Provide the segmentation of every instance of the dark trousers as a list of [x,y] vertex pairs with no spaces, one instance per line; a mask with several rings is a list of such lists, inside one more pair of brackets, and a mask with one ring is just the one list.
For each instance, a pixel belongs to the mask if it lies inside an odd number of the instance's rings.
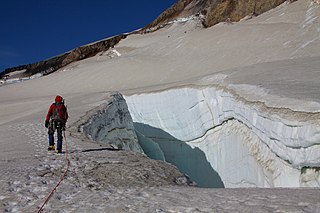
[[55,121],[51,121],[48,130],[48,134],[49,146],[54,146],[54,134],[56,129],[57,131],[57,150],[62,150],[63,133],[62,132],[64,129],[64,124],[61,122]]

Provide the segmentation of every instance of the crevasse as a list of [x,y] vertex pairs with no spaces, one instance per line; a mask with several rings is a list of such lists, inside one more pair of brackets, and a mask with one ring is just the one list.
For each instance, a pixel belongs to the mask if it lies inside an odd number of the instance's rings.
[[[320,148],[320,123],[297,119],[296,112],[286,109],[285,116],[276,109],[261,107],[262,103],[248,102],[234,95],[226,90],[213,87],[185,87],[150,93],[124,96],[134,123],[151,127],[155,129],[159,129],[174,138],[188,145],[193,149],[197,148],[202,150],[211,166],[220,176],[226,187],[248,187],[252,186],[263,187],[287,187],[310,186],[319,186]],[[159,138],[159,136],[148,133],[148,138]],[[164,135],[160,140],[166,140]]]

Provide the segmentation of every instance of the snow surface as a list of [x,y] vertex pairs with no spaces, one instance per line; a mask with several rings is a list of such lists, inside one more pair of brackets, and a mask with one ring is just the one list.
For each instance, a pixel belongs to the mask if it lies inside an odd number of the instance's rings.
[[8,84],[11,84],[20,82],[33,79],[38,78],[44,76],[40,73],[33,75],[29,77],[11,77],[16,75],[13,75],[9,77],[10,78],[4,80],[0,80],[0,86]]
[[[196,20],[171,24],[155,32],[142,35],[131,35],[113,48],[122,55],[114,57],[99,54],[94,57],[73,63],[50,75],[0,87],[0,212],[35,212],[58,180],[65,167],[64,155],[47,154],[47,137],[43,122],[47,109],[58,93],[66,99],[70,116],[68,125],[67,140],[69,146],[71,166],[67,177],[44,209],[49,212],[320,212],[319,202],[320,192],[318,188],[272,188],[208,189],[175,185],[186,181],[174,167],[159,161],[153,161],[138,153],[110,151],[108,146],[93,143],[82,137],[73,125],[90,110],[108,102],[111,91],[119,91],[129,98],[143,94],[150,98],[155,94],[177,94],[182,91],[189,91],[180,97],[172,96],[168,102],[176,103],[176,100],[185,100],[185,104],[199,104],[191,109],[203,112],[201,119],[215,126],[231,116],[236,118],[227,121],[203,135],[203,129],[199,129],[189,136],[187,131],[167,129],[171,133],[188,141],[189,145],[214,154],[206,156],[209,162],[218,169],[227,187],[239,186],[243,178],[245,186],[315,186],[319,176],[317,131],[319,126],[319,71],[320,46],[318,17],[320,13],[320,6],[308,0],[299,0],[290,4],[285,4],[258,17],[231,24],[222,23],[211,28],[203,29]],[[217,116],[209,116],[201,102],[184,97],[190,94],[197,97],[203,91],[207,97],[217,98],[220,107],[229,107],[215,110]],[[170,124],[171,108],[165,110],[158,108],[159,113],[166,112],[167,118],[150,117],[153,123],[165,121],[163,126]],[[187,120],[186,129],[199,127],[198,122]],[[232,150],[235,145],[239,152],[221,153],[216,154],[217,150]],[[281,141],[268,148],[270,136]],[[202,140],[204,135],[218,141]],[[243,170],[238,170],[241,165],[248,170],[246,176]],[[305,146],[305,156],[292,154],[302,152]],[[186,119],[196,114],[185,114]],[[228,171],[221,166],[231,166]],[[220,156],[227,159],[214,160]],[[244,160],[234,165],[239,158]],[[308,130],[304,135],[300,129]],[[302,180],[297,179],[299,171]],[[136,105],[138,115],[140,105]],[[203,127],[211,126],[204,122]],[[316,167],[307,169],[306,165]]]

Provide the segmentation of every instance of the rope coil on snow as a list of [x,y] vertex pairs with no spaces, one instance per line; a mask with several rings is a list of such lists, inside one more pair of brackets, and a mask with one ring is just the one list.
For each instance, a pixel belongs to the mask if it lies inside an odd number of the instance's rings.
[[65,130],[64,132],[65,144],[66,153],[65,151],[66,154],[65,154],[67,165],[66,163],[66,168],[62,176],[61,176],[59,181],[52,190],[46,198],[42,205],[39,207],[38,208],[37,213],[43,212],[42,211],[44,207],[48,202],[55,192],[58,187],[65,177],[69,169],[70,164],[70,160],[68,158],[68,149],[67,142],[65,134]]

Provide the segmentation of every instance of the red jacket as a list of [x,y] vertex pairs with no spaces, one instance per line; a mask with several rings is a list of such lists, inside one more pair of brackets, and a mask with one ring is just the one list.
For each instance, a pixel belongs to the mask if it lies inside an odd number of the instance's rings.
[[[57,107],[57,103],[61,103],[63,102],[63,98],[60,96],[56,96],[55,100],[55,104],[54,102],[50,107],[46,116],[46,121],[49,122],[50,118],[53,117],[55,111]],[[65,122],[66,122],[68,118],[68,114],[67,109],[62,103],[61,106],[61,107],[65,113],[64,118],[65,116]]]

